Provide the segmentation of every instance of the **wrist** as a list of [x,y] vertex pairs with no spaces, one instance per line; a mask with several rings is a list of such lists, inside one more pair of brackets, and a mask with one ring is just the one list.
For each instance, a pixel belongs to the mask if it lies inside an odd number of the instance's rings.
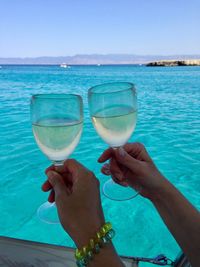
[[72,238],[78,249],[88,244],[89,240],[94,237],[97,232],[102,226],[105,222],[104,220],[100,220],[94,221],[94,220],[92,221],[82,222],[82,224],[76,227],[75,226],[71,232],[70,230],[70,235]]
[[168,197],[171,191],[173,191],[174,186],[164,177],[162,175],[162,179],[159,186],[158,186],[154,192],[154,194],[151,194],[151,196],[149,198],[152,203],[155,204],[158,202],[162,201],[164,198]]
[[[85,266],[89,264],[90,267],[90,260],[94,261],[93,262],[92,266],[97,266],[95,265],[101,266],[108,262],[110,266],[122,266],[121,262],[115,250],[111,240],[115,236],[115,232],[112,228],[112,224],[108,222],[108,223],[103,224],[93,237],[92,237],[86,245],[80,248],[76,249],[75,256],[75,257],[77,261],[77,265],[84,266]],[[102,251],[103,249],[103,253],[99,253]],[[98,255],[101,254],[101,256]]]

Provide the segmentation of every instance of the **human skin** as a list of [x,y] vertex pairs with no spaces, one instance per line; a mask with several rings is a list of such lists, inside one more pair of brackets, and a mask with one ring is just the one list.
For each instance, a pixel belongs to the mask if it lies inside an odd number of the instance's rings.
[[[52,166],[47,169],[46,172],[48,179],[43,185],[43,190],[46,191],[53,189],[50,194],[49,199],[52,203],[55,200],[58,211],[60,221],[64,229],[71,237],[74,241],[77,247],[80,248],[88,244],[91,238],[95,237],[96,232],[100,230],[101,226],[105,223],[104,215],[102,210],[99,187],[99,182],[93,173],[75,160],[66,160],[63,167],[56,167]],[[112,242],[111,242],[102,249],[99,254],[95,255],[94,259],[90,262],[88,266],[93,267],[120,267],[124,266],[120,258],[116,252]]]
[[110,162],[102,167],[102,172],[106,175],[110,175],[115,181],[123,186],[127,186],[128,185],[137,190],[144,197],[148,198],[153,204],[157,210],[170,231],[188,258],[193,267],[200,267],[200,214],[178,190],[159,172],[143,145],[139,143],[133,143],[131,144],[127,144],[122,148],[115,150],[111,148],[107,149],[101,156],[98,161],[102,163],[108,160]]
[[[116,149],[108,148],[99,158],[99,163],[110,162],[103,165],[102,170],[103,173],[112,177],[114,181],[124,186],[129,186],[139,191],[142,196],[149,199],[153,204],[157,210],[170,231],[190,261],[193,267],[200,267],[200,258],[199,254],[200,248],[200,214],[186,199],[158,170],[142,144],[136,143],[131,144],[127,144],[122,148]],[[46,170],[48,179],[43,186],[44,191],[52,190],[49,197],[50,202],[56,201],[61,223],[79,248],[87,244],[89,240],[99,229],[105,221],[101,205],[99,189],[99,184],[93,173],[76,161],[72,160],[66,160],[64,166],[56,169],[52,166]],[[113,245],[111,243],[101,251],[88,266],[94,267],[105,266],[113,267],[124,266],[116,252]]]

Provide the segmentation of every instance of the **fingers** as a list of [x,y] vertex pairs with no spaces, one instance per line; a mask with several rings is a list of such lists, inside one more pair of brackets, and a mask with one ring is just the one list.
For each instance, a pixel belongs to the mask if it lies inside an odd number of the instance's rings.
[[152,160],[143,144],[137,142],[135,143],[128,143],[123,146],[124,150],[128,153],[132,155],[131,156],[141,161],[152,162]]
[[113,157],[110,161],[110,171],[112,175],[113,176],[114,176],[117,181],[118,179],[118,182],[122,182],[120,181],[124,180],[124,177],[122,172],[118,164],[117,163],[116,159],[114,158]]
[[47,173],[47,172],[52,170],[62,174],[65,172],[66,172],[66,170],[64,166],[63,165],[59,166],[56,166],[52,165],[48,167],[45,171],[46,175]]
[[55,201],[55,192],[56,191],[52,190],[49,195],[48,200],[50,203],[56,202]]
[[[134,143],[128,143],[123,146],[124,150],[134,158],[138,160],[143,161],[152,162],[152,160],[145,148],[141,143],[137,143],[138,142]],[[116,154],[116,150],[115,150],[111,148],[105,150],[98,160],[100,163],[104,162],[112,157]]]
[[51,188],[52,190],[52,186],[48,180],[44,182],[42,186],[42,190],[45,192],[48,192]]
[[113,149],[111,148],[107,148],[109,149],[105,150],[99,158],[98,161],[100,163],[102,163],[111,158],[113,154]]
[[85,168],[84,166],[77,161],[73,159],[69,159],[65,161],[64,164],[64,168],[68,170],[72,175],[76,172],[81,168]]
[[[62,166],[56,166],[52,165],[48,167],[45,171],[46,175],[49,171],[55,171],[62,174],[63,172],[64,174],[64,167]],[[47,179],[47,182],[46,180],[42,186],[42,190],[45,192],[48,192],[51,188],[52,190],[52,186],[51,184]]]
[[101,172],[106,175],[109,176],[111,174],[110,169],[110,165],[107,163],[103,165],[101,169]]
[[47,172],[48,180],[52,186],[55,192],[55,194],[62,194],[66,193],[67,189],[66,185],[65,184],[61,175],[54,171],[50,171],[48,173]]
[[108,176],[111,176],[114,181],[115,182],[123,186],[128,186],[128,184],[126,180],[124,179],[123,174],[123,173],[117,163],[115,159],[112,159],[110,162],[110,164],[107,163],[103,165],[102,170],[101,168],[102,173]]
[[114,176],[111,175],[112,178],[114,182],[124,187],[128,187],[130,185],[125,181],[121,181],[117,180]]
[[83,168],[81,164],[74,160],[66,160],[63,166],[53,166],[53,165],[47,168],[45,172],[48,176],[48,180],[44,182],[43,186],[42,184],[42,189],[45,193],[46,192],[50,191],[53,187],[54,190],[52,190],[49,196],[49,201],[53,203],[55,194],[57,195],[61,193],[65,193],[70,194],[72,190],[73,182],[73,175],[80,167]]
[[53,170],[54,171],[55,170],[55,166],[53,165],[49,166],[45,171],[46,175],[48,171]]
[[128,154],[126,150],[122,147],[118,148],[120,149],[115,150],[115,155],[117,162],[121,164],[123,166],[124,166],[133,171],[139,171],[141,167],[141,163],[140,161],[135,159],[135,158]]
[[[136,167],[140,167],[138,165],[139,161],[134,158],[134,154],[136,156],[140,153],[143,148],[143,147],[141,144],[137,143],[132,143],[130,144],[126,144],[123,149],[121,146],[119,149],[114,149],[110,148],[104,151],[103,153],[98,160],[100,163],[104,162],[109,159],[112,158],[112,160],[115,159],[121,164],[124,166],[129,167],[127,168],[132,169]],[[117,165],[115,161],[115,164],[112,165],[113,170],[112,173],[114,172],[118,173],[119,179],[121,178],[121,170],[119,173],[119,168],[117,168]],[[102,172],[106,174],[107,175],[109,175],[107,170],[104,168],[102,168]],[[131,153],[131,155],[127,154],[130,153]]]

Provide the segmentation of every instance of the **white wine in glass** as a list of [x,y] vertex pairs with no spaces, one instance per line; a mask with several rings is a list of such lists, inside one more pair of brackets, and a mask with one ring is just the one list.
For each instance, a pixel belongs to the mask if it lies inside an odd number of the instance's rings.
[[79,142],[82,130],[82,122],[78,122],[76,119],[70,118],[66,118],[61,120],[59,119],[44,119],[37,122],[32,125],[33,131],[34,136],[37,143],[43,153],[57,165],[69,156],[73,151]]
[[137,119],[137,111],[127,106],[121,106],[123,105],[119,106],[115,106],[111,108],[106,109],[102,111],[97,112],[93,117],[92,115],[92,120],[95,128],[98,133],[105,142],[112,147],[118,147],[123,145],[127,142],[135,128]]
[[[137,99],[135,87],[132,83],[124,82],[118,82],[116,83],[109,83],[96,86],[89,89],[88,94],[88,98],[89,106],[93,124],[97,132],[100,136],[110,147],[117,148],[124,145],[128,141],[132,134],[135,128],[137,120]],[[121,201],[130,199],[136,196],[139,192],[134,192],[133,188],[120,186],[111,179],[104,184],[103,191],[104,195],[111,199]]]
[[[67,94],[41,94],[32,96],[31,101],[31,117],[33,133],[35,138],[36,142],[41,150],[52,162],[55,166],[59,166],[63,164],[64,160],[66,160],[74,150],[78,144],[81,136],[83,123],[83,104],[82,99],[79,95]],[[57,223],[59,222],[56,208],[54,203],[52,204],[47,202],[38,208],[38,215],[41,220],[48,223]]]

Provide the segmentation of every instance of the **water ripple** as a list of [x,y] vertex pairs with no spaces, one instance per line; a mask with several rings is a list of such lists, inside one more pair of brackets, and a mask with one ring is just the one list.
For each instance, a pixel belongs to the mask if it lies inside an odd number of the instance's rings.
[[[101,182],[101,187],[107,178],[100,173],[100,166],[97,162],[97,158],[107,146],[97,135],[90,120],[87,101],[87,89],[91,86],[105,82],[116,81],[131,81],[135,83],[138,91],[139,110],[137,128],[130,141],[139,141],[145,144],[150,154],[159,168],[192,202],[200,210],[200,108],[200,68],[196,67],[192,68],[183,67],[177,68],[151,68],[128,66],[102,66],[98,68],[94,66],[83,67],[79,66],[74,66],[67,72],[56,66],[48,67],[19,67],[9,66],[0,71],[0,100],[1,104],[0,115],[0,149],[1,167],[0,208],[1,212],[0,223],[0,234],[44,242],[60,244],[66,239],[65,244],[73,244],[70,238],[57,226],[48,226],[39,222],[36,217],[35,212],[38,206],[46,199],[47,195],[41,192],[40,187],[45,178],[44,170],[50,163],[36,146],[32,135],[29,112],[29,102],[32,94],[43,93],[77,93],[82,95],[85,107],[84,112],[85,119],[83,134],[79,145],[72,156],[78,159],[89,168],[93,170]],[[148,201],[139,197],[128,202],[120,203],[110,201],[102,195],[104,211],[107,219],[112,221],[117,234],[114,242],[119,252],[126,255],[153,256],[160,253],[164,253],[173,258],[179,250],[177,245],[162,222],[159,216]]]

